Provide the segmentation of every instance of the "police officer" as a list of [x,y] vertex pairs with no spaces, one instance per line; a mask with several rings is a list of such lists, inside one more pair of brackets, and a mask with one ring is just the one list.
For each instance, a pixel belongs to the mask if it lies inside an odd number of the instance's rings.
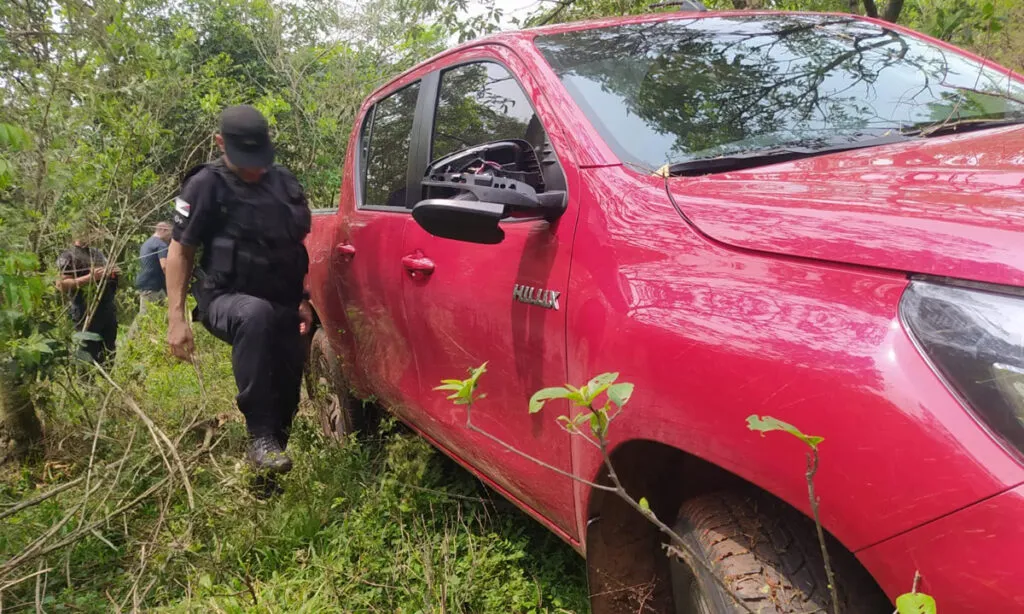
[[196,249],[202,250],[192,287],[198,305],[192,315],[218,338],[232,345],[232,364],[238,390],[237,403],[245,417],[250,439],[247,459],[259,471],[285,474],[293,465],[285,450],[291,423],[298,406],[304,358],[303,334],[309,331],[313,316],[303,286],[309,260],[303,241],[310,229],[310,212],[302,187],[290,171],[273,163],[274,153],[266,119],[251,105],[228,107],[222,114],[216,141],[223,154],[217,161],[191,169],[186,175],[180,196],[175,199],[174,228],[167,258],[166,275],[169,309],[168,340],[172,354],[183,360],[192,360],[193,336],[184,312],[186,287],[192,275]]
[[[93,245],[98,242],[100,231],[90,226],[89,222],[82,220],[77,223],[74,232],[74,245],[59,255],[56,265],[61,277],[57,281],[57,288],[70,299],[69,314],[77,330],[92,333],[100,338],[83,341],[83,349],[93,362],[104,363],[111,362],[115,352],[118,328],[115,292],[118,286],[119,267],[108,263],[105,254]],[[87,299],[91,288],[100,295],[98,300]],[[89,309],[93,309],[90,318]]]

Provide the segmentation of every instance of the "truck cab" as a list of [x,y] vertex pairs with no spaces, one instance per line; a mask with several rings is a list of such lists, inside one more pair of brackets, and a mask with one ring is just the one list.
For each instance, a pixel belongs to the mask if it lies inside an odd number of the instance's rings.
[[[880,612],[915,582],[948,612],[1024,612],[1020,550],[1024,543],[1024,349],[1024,84],[1018,74],[893,24],[847,15],[706,12],[621,18],[505,33],[455,47],[402,74],[367,97],[353,125],[337,207],[314,211],[308,280],[317,322],[310,365],[332,392],[319,401],[325,431],[340,436],[359,428],[366,397],[381,405],[586,556],[594,612],[805,612],[841,601],[846,612]],[[609,371],[636,388],[601,446],[564,428],[555,417],[575,413],[565,400],[530,414],[527,403],[538,389],[585,382]],[[806,476],[806,446],[795,437],[761,436],[747,427],[749,416],[771,416],[823,438],[815,478],[817,508],[837,574],[836,592],[825,579]],[[435,388],[486,363],[472,417]],[[616,493],[616,479],[635,502],[644,498],[661,527]],[[678,537],[704,562],[664,555]]]

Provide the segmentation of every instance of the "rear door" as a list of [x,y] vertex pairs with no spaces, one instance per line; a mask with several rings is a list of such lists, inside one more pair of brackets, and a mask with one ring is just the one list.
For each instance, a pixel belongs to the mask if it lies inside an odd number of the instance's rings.
[[404,414],[410,400],[417,396],[419,382],[403,310],[401,262],[404,232],[411,219],[409,205],[410,152],[415,114],[422,88],[419,80],[401,86],[382,97],[366,111],[359,130],[357,147],[351,149],[345,180],[349,188],[342,191],[340,220],[336,228],[330,267],[336,294],[331,311],[331,337],[340,340],[339,354],[346,377],[365,396],[374,395],[399,414]]
[[[557,425],[552,412],[530,415],[527,410],[530,395],[542,387],[564,383],[566,374],[565,317],[570,257],[577,207],[570,197],[566,213],[552,223],[537,218],[502,222],[506,239],[497,245],[481,245],[434,237],[412,222],[407,226],[404,239],[404,296],[412,344],[421,375],[419,398],[422,429],[453,454],[483,472],[511,496],[542,515],[567,536],[576,536],[571,480],[517,454],[488,436],[468,429],[465,407],[454,405],[434,389],[442,379],[467,377],[467,369],[488,362],[488,371],[481,381],[481,391],[488,395],[473,409],[472,424],[516,449],[561,470],[571,471],[569,435]],[[416,148],[426,172],[427,162],[483,143],[513,139],[525,140],[536,154],[547,191],[565,191],[565,175],[526,91],[538,91],[537,85],[520,82],[530,74],[506,48],[475,48],[444,60],[444,68],[424,79],[425,88],[436,88],[436,94],[424,96],[426,124]]]

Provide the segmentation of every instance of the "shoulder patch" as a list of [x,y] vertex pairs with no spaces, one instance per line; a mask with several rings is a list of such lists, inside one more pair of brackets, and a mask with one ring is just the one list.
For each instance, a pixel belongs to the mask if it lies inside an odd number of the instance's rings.
[[175,212],[186,218],[189,217],[191,205],[180,197],[175,197],[174,200]]

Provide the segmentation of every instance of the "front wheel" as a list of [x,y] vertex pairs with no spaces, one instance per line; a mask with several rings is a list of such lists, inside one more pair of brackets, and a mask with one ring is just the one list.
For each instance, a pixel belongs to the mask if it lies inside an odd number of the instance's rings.
[[[690,556],[700,560],[691,565],[674,556],[670,564],[672,590],[676,614],[744,614],[749,611],[767,614],[790,614],[832,611],[832,602],[813,522],[797,512],[776,501],[727,492],[704,495],[685,502],[680,509],[674,530],[682,539]],[[864,571],[856,565],[849,554],[833,543],[829,550],[843,614],[875,614],[893,609]]]

